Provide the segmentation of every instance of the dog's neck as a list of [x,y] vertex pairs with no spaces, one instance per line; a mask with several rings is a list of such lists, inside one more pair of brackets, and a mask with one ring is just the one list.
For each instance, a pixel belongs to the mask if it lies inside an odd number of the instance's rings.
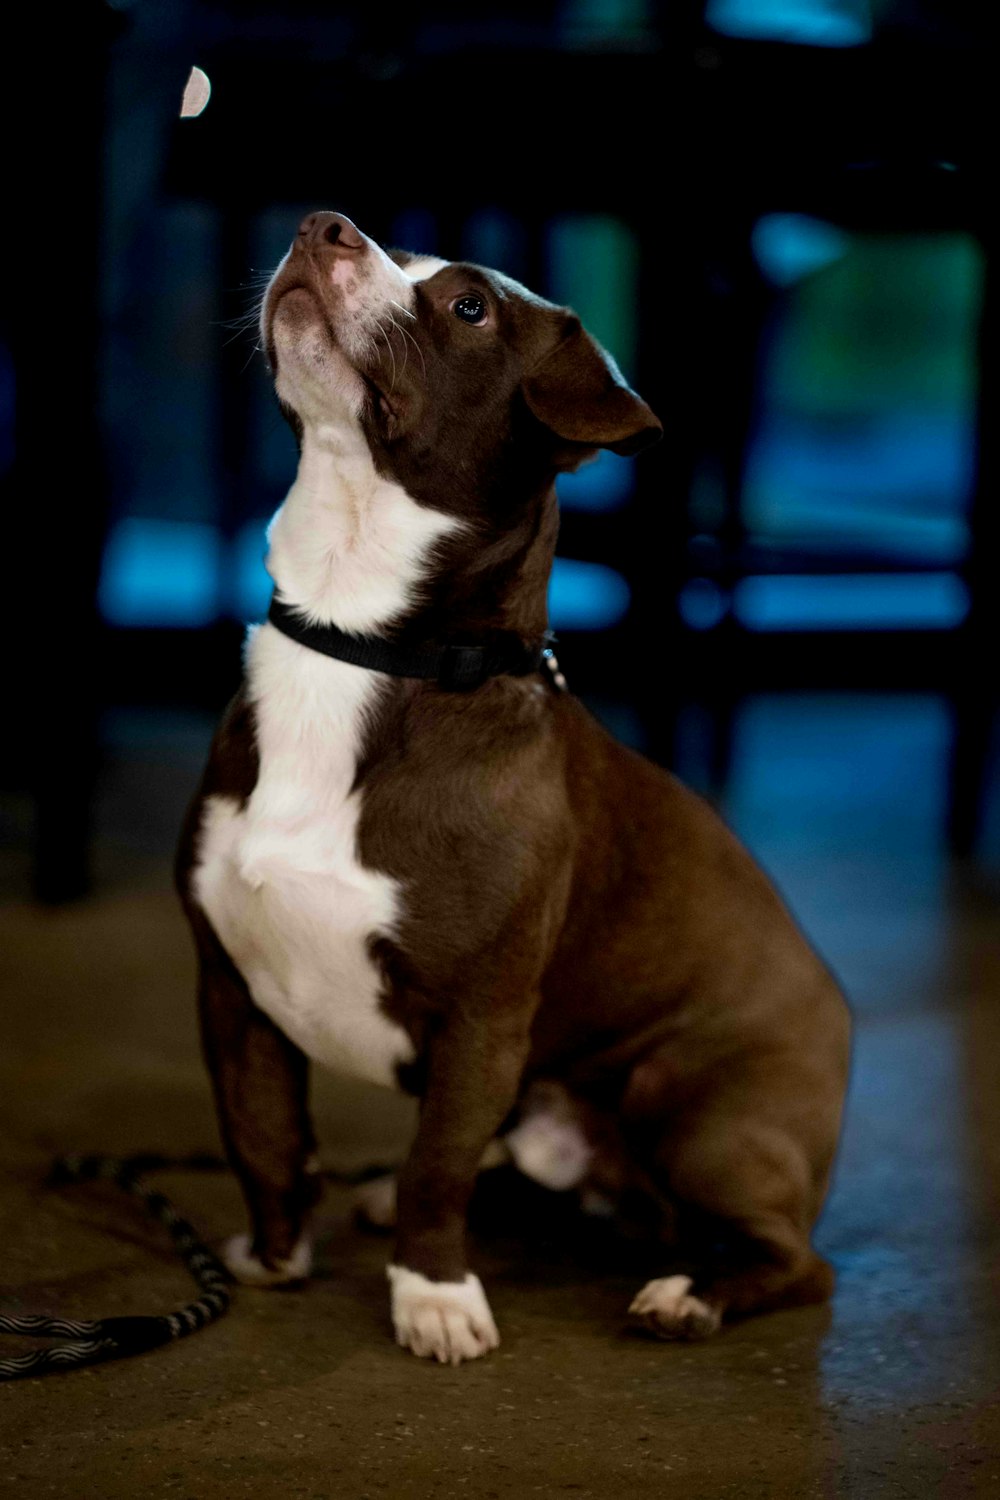
[[554,488],[531,508],[532,516],[493,538],[480,536],[462,519],[417,503],[399,484],[378,474],[361,427],[338,424],[309,426],[303,431],[298,472],[288,496],[270,525],[267,567],[282,600],[314,622],[334,625],[350,633],[391,636],[414,643],[485,637],[497,631],[514,632],[529,642],[539,641],[547,626],[547,585],[555,544],[557,517]]

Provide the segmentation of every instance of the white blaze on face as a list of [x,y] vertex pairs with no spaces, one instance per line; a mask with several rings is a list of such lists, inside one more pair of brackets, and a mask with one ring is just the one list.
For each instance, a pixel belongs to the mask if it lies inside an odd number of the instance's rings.
[[405,276],[413,283],[428,279],[450,263],[443,259],[432,256],[418,256],[412,260],[403,268]]

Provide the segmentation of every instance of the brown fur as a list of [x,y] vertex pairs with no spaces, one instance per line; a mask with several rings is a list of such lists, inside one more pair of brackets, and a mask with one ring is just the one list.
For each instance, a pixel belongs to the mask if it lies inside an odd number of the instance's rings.
[[[438,1281],[464,1275],[466,1206],[483,1151],[534,1079],[558,1078],[593,1120],[612,1122],[615,1142],[655,1192],[677,1204],[698,1256],[694,1291],[715,1310],[734,1314],[829,1295],[832,1274],[809,1246],[837,1140],[848,1061],[848,1015],[840,991],[800,934],[768,880],[709,807],[664,772],[612,740],[574,699],[531,679],[498,678],[463,696],[424,682],[389,680],[358,765],[360,861],[399,880],[407,895],[399,935],[371,944],[385,979],[384,1007],[412,1036],[419,1059],[405,1080],[422,1095],[419,1129],[399,1182],[397,1262]],[[463,516],[474,532],[443,549],[421,605],[394,626],[398,638],[430,644],[515,631],[528,643],[540,637],[557,522],[552,476],[598,446],[639,447],[656,429],[655,419],[610,369],[575,320],[481,268],[451,267],[420,285],[418,336],[424,357],[384,409],[380,368],[363,371],[374,391],[365,426],[376,461],[417,499]],[[262,1016],[187,891],[202,797],[216,790],[247,798],[256,776],[251,709],[237,701],[221,728],[183,843],[178,875],[201,955],[204,1033],[226,1135],[254,1219],[254,1249],[269,1266],[289,1253],[313,1196],[303,1169],[312,1139],[305,1113],[305,1060]],[[450,302],[471,286],[495,301],[496,332],[489,344],[447,321]],[[312,236],[270,297],[299,284],[329,249]]]

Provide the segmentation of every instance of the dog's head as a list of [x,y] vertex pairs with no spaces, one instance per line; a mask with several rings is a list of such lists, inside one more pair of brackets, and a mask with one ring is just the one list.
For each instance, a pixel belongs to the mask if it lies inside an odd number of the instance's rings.
[[604,446],[624,455],[636,452],[661,435],[660,423],[570,311],[543,300],[503,275],[474,265],[383,250],[342,215],[325,212],[308,216],[269,286],[262,311],[262,330],[280,401],[294,427],[363,433],[377,469],[423,504],[482,521],[494,519],[521,494],[547,486],[558,469],[572,468]]

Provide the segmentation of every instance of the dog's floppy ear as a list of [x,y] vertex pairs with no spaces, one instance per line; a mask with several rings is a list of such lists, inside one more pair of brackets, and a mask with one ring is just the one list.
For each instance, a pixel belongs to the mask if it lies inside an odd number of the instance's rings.
[[590,448],[604,447],[623,455],[633,455],[662,436],[662,425],[650,409],[626,383],[613,359],[594,341],[575,316],[569,316],[562,341],[528,372],[522,383],[523,395],[532,414],[562,440]]

